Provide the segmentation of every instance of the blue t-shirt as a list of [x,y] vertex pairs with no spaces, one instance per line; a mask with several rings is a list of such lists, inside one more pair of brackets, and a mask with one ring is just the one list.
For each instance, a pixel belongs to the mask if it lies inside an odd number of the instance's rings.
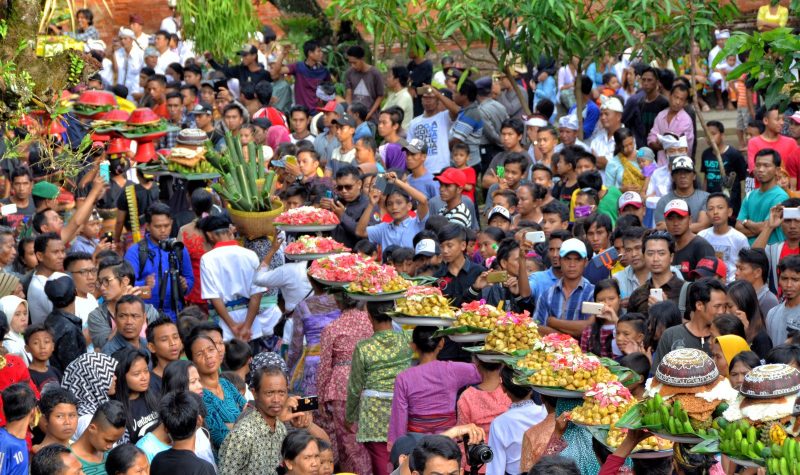
[[411,175],[408,176],[408,184],[414,188],[422,192],[428,200],[439,196],[439,182],[435,180],[432,174],[428,173],[418,178]]
[[0,431],[0,472],[4,475],[28,475],[29,458],[27,445],[25,439],[19,439],[12,435],[3,427]]
[[[741,206],[738,218],[739,221],[749,220],[755,222],[762,222],[769,219],[770,208],[788,199],[788,194],[780,186],[774,186],[764,193],[761,188],[755,189],[747,195]],[[784,241],[785,239],[782,229],[779,227],[772,232],[769,239],[768,244],[773,244]],[[755,240],[756,236],[748,238],[751,246]]]

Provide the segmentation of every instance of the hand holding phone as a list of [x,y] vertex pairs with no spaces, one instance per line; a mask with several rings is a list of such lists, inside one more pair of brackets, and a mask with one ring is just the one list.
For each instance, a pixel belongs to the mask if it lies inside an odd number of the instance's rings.
[[318,396],[306,396],[298,399],[298,403],[296,408],[292,409],[292,412],[308,412],[316,410],[319,408],[319,403]]
[[530,242],[534,244],[542,243],[546,241],[544,231],[533,231],[525,233],[525,239]]
[[501,283],[505,283],[508,279],[508,275],[507,271],[492,271],[487,273],[486,278],[488,283],[492,284]]
[[659,288],[654,288],[650,289],[650,296],[652,297],[659,302],[663,301],[663,289]]
[[603,309],[605,305],[601,303],[589,302],[582,302],[581,313],[593,315],[597,315],[601,314]]

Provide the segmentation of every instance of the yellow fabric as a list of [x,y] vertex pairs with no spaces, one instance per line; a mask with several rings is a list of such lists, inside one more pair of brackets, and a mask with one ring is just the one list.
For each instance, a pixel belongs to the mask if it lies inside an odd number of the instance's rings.
[[120,109],[126,112],[130,113],[134,111],[137,107],[134,103],[124,98],[120,97],[116,97],[119,108]]
[[635,186],[639,189],[644,188],[645,178],[638,166],[629,160],[623,155],[619,153],[618,157],[623,167],[623,176],[622,185]]
[[785,27],[788,21],[788,8],[783,6],[778,5],[776,14],[770,14],[770,5],[764,5],[759,8],[757,16],[757,20],[767,23],[776,24],[781,27]]
[[[576,208],[577,197],[580,191],[580,188],[576,188],[573,192],[571,197],[570,204],[570,211],[569,216],[570,222],[575,222],[575,217],[574,212],[575,206]],[[602,185],[601,190],[607,190],[607,186],[606,188],[605,185]]]
[[294,387],[294,385],[299,379],[303,377],[305,362],[307,357],[312,356],[319,356],[321,353],[321,346],[318,344],[305,348],[302,354],[290,381],[290,388]]
[[730,363],[734,356],[743,351],[750,351],[750,348],[748,344],[744,339],[737,335],[724,335],[716,338],[716,342],[720,347],[727,362]]

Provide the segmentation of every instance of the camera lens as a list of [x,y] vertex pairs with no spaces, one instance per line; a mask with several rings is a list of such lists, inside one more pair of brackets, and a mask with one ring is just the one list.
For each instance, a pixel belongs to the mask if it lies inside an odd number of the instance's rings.
[[488,445],[482,444],[477,444],[468,446],[468,461],[470,465],[485,464],[489,462],[493,459],[493,454],[492,450]]

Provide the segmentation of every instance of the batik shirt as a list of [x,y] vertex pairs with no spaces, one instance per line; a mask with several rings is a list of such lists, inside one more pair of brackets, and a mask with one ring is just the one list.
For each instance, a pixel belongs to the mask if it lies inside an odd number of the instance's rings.
[[395,380],[398,374],[410,366],[412,354],[406,333],[385,330],[375,333],[372,337],[357,344],[353,355],[351,371],[348,386],[348,393],[346,407],[346,421],[358,423],[357,441],[361,443],[370,442],[386,442],[387,438]]
[[329,401],[347,401],[347,388],[351,367],[353,353],[358,342],[370,338],[373,332],[367,313],[362,310],[350,309],[344,311],[338,319],[330,323],[322,332],[321,341],[320,361],[317,372],[317,389],[321,404]]
[[219,451],[219,475],[263,474],[267,475],[276,474],[276,468],[281,462],[280,450],[282,442],[288,433],[286,427],[280,420],[276,420],[275,430],[271,428],[266,422],[263,415],[257,410],[253,409],[239,420],[224,441]]

